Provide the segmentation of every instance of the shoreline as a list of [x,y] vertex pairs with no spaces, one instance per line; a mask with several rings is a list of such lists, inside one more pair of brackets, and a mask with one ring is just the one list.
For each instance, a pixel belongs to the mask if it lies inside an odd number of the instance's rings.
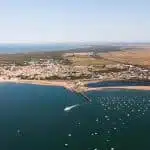
[[50,86],[58,86],[63,87],[67,89],[70,89],[72,84],[73,83],[69,81],[59,80],[54,80],[50,81],[44,80],[0,80],[0,83],[14,83],[18,84],[16,83],[29,84],[39,85]]
[[109,86],[111,87],[107,86],[109,87],[99,87],[93,88],[87,87],[87,90],[86,88],[85,92],[94,91],[110,90],[111,89],[121,89],[134,90],[150,91],[150,86]]
[[142,86],[115,86],[99,87],[90,87],[86,86],[88,82],[89,83],[93,83],[102,82],[104,81],[92,81],[94,82],[90,81],[89,82],[87,81],[83,81],[83,85],[85,85],[81,87],[81,90],[80,90],[76,88],[75,89],[75,84],[74,82],[76,81],[54,80],[49,81],[47,80],[0,80],[0,83],[14,83],[31,84],[37,85],[50,86],[56,86],[63,87],[71,91],[78,92],[83,92],[96,91],[100,91],[108,89],[124,89],[135,90],[139,90],[150,91],[150,85],[146,86],[142,85]]

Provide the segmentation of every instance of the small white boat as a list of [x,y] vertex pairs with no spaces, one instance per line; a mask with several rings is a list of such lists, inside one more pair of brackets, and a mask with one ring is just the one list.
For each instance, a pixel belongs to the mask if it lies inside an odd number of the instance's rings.
[[68,112],[72,109],[80,105],[78,104],[70,106],[64,108],[64,111]]

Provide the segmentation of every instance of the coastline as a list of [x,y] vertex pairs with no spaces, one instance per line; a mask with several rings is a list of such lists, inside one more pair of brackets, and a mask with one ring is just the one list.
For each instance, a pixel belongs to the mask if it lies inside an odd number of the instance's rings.
[[86,89],[85,92],[92,91],[100,91],[110,89],[124,89],[133,90],[137,90],[150,91],[150,86],[113,86],[115,87],[112,86],[108,87],[110,86],[106,87],[103,87],[89,88]]
[[0,83],[15,83],[32,84],[36,85],[53,86],[58,86],[63,87],[71,91],[78,92],[83,92],[96,91],[100,91],[108,89],[124,89],[135,90],[139,90],[150,91],[150,86],[142,86],[144,85],[140,86],[115,86],[99,87],[90,87],[86,86],[88,82],[89,83],[93,83],[102,82],[104,81],[92,81],[94,82],[90,81],[89,82],[87,81],[83,81],[83,86],[82,86],[78,88],[78,86],[76,89],[75,85],[76,87],[75,81],[55,80],[47,81],[49,80],[0,80]]
[[125,85],[121,86],[111,86],[97,87],[88,87],[88,84],[93,83],[106,82],[113,81],[120,82],[118,81],[127,82],[138,82],[145,81],[145,82],[148,80],[103,80],[99,81],[101,80],[97,80],[93,81],[91,80],[89,81],[85,81],[84,84],[84,88],[85,86],[84,92],[93,91],[100,91],[110,89],[122,89],[135,90],[139,90],[150,91],[150,85],[135,85],[123,86]]
[[72,85],[72,83],[70,81],[56,80],[49,81],[45,80],[0,80],[0,83],[16,83],[31,84],[37,85],[52,86],[59,86],[63,87],[67,89],[70,89]]

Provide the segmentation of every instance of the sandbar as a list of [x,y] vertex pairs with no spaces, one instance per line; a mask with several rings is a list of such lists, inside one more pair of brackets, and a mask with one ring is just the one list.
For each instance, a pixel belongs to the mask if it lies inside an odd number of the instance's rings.
[[150,91],[150,86],[109,86],[111,87],[107,86],[109,87],[97,87],[95,88],[91,87],[87,87],[85,90],[86,92],[91,91],[99,91],[109,89],[124,89],[135,90],[139,90]]

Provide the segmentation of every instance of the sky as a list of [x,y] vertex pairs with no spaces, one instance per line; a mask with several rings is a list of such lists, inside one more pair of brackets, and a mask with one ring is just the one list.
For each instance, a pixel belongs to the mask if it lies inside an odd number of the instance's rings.
[[150,42],[150,0],[0,0],[0,43],[24,43],[28,42],[35,43],[58,42],[90,42],[94,41],[99,42]]

